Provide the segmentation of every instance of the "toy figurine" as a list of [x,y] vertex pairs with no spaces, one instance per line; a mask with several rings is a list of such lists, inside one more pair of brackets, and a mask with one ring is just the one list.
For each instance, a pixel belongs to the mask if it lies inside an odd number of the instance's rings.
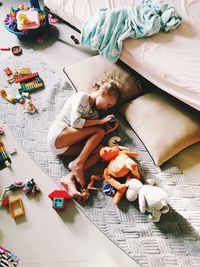
[[38,186],[36,184],[34,180],[35,179],[30,179],[32,180],[27,180],[24,185],[23,190],[26,194],[31,193],[33,194],[31,195],[35,195],[40,192],[40,190]]
[[37,110],[36,106],[35,106],[31,100],[29,100],[25,106],[24,108],[24,112],[31,113],[32,114],[36,112]]

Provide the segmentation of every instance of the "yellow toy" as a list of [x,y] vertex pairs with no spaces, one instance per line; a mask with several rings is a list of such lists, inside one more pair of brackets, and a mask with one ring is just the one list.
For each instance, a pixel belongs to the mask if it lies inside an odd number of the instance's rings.
[[119,178],[126,177],[126,179],[133,177],[140,179],[140,175],[138,171],[138,167],[136,162],[132,159],[139,155],[134,151],[130,151],[128,148],[116,145],[115,146],[109,147],[103,147],[100,151],[100,155],[102,159],[108,162],[109,162],[107,166],[104,170],[103,177],[110,185],[117,189],[117,192],[114,197],[114,204],[118,204],[125,192],[127,188],[127,184],[122,184],[115,179]]
[[15,100],[13,96],[12,98],[12,96],[7,94],[5,90],[1,89],[3,90],[0,90],[0,95],[11,103],[15,103]]

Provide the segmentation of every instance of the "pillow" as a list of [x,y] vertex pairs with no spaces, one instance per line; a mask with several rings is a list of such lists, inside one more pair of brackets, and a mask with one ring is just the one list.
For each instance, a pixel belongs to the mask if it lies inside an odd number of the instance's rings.
[[160,91],[155,91],[157,92],[148,93],[124,105],[121,109],[121,111],[131,126],[140,138],[151,155],[156,165],[159,166],[185,148],[199,141],[200,141],[200,112],[190,107],[164,92]]
[[99,80],[106,78],[107,74],[112,77],[122,82],[122,89],[121,87],[122,95],[121,102],[125,102],[128,100],[132,99],[143,92],[142,88],[139,82],[137,77],[130,74],[125,67],[115,64],[109,61],[105,58],[100,55],[97,55],[84,60],[64,68],[64,71],[72,82],[77,90],[80,91],[88,92],[92,90],[92,85]]

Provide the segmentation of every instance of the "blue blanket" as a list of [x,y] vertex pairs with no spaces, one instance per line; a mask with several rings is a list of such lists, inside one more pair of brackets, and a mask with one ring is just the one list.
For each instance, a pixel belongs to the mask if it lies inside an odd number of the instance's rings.
[[150,36],[159,32],[160,31],[168,32],[170,30],[174,29],[180,25],[183,19],[178,15],[173,6],[169,4],[161,3],[151,0],[143,0],[142,5],[132,6],[127,6],[112,10],[105,8],[100,9],[99,11],[84,24],[81,35],[81,44],[93,50],[98,50],[101,55],[102,55],[112,62],[116,62],[120,56],[123,41],[127,38],[140,38]]

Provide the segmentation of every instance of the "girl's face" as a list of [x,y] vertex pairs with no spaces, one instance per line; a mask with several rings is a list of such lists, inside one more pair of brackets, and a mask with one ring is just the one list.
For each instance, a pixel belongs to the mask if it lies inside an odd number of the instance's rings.
[[116,105],[117,101],[117,100],[115,96],[111,96],[104,92],[100,92],[102,93],[100,94],[96,97],[96,101],[95,104],[97,109],[100,110],[104,110],[104,111]]

